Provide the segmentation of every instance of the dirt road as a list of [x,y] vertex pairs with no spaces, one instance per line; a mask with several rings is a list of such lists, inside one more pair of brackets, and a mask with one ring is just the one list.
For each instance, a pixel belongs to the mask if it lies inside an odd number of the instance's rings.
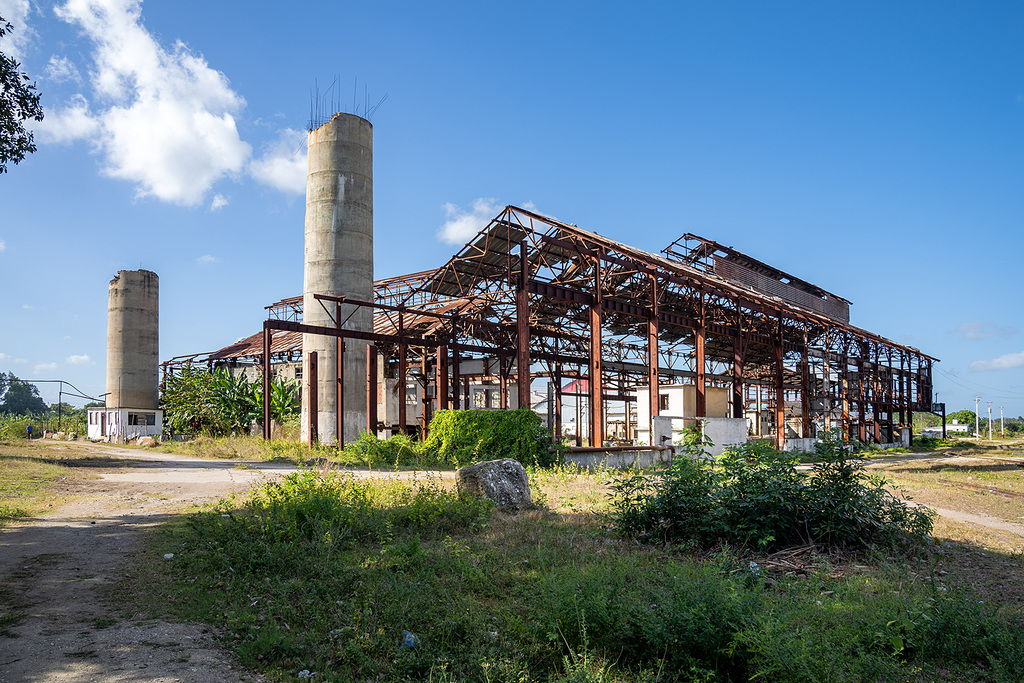
[[249,465],[239,470],[237,462],[200,460],[159,453],[76,444],[62,444],[56,448],[92,449],[98,456],[131,458],[131,465],[90,469],[99,476],[79,483],[66,493],[67,503],[52,514],[13,525],[0,532],[0,599],[13,608],[14,626],[0,622],[0,683],[56,682],[169,683],[177,681],[200,683],[253,681],[259,678],[240,669],[215,643],[215,636],[205,626],[148,621],[140,615],[123,619],[107,600],[105,589],[132,569],[132,560],[143,548],[143,533],[172,514],[198,504],[216,501],[232,492],[244,492],[261,479],[291,471],[290,467],[272,464]]

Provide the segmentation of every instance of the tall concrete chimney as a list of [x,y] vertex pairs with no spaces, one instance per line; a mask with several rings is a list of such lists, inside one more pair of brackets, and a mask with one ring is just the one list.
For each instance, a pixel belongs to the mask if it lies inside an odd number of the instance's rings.
[[[325,124],[309,133],[305,233],[303,321],[307,324],[332,327],[333,303],[316,301],[313,294],[347,297],[364,301],[373,301],[373,227],[372,126],[365,118],[338,112]],[[317,428],[320,442],[326,444],[338,442],[337,424],[338,394],[343,391],[343,417],[344,439],[354,440],[366,427],[366,342],[347,340],[344,358],[344,387],[337,386],[337,353],[335,337],[303,335],[303,354],[302,441],[309,442],[309,353],[316,350],[318,357]],[[344,328],[372,332],[373,320],[372,309],[347,305],[342,307]]]
[[128,408],[154,410],[158,408],[159,328],[159,278],[155,273],[145,270],[131,271],[122,269],[109,284],[106,377],[106,394],[105,403],[107,408]]

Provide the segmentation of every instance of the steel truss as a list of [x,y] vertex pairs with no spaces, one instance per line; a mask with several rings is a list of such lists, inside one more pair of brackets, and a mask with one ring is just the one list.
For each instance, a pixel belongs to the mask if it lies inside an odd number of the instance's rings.
[[[475,376],[502,386],[502,407],[507,406],[506,385],[514,376],[519,405],[528,405],[533,378],[550,377],[555,387],[555,421],[560,421],[562,379],[586,379],[591,447],[605,442],[605,416],[610,402],[634,403],[637,387],[648,387],[650,416],[659,415],[658,385],[683,381],[695,384],[697,417],[706,416],[707,386],[729,388],[732,417],[743,417],[760,408],[768,411],[771,439],[780,444],[795,436],[813,436],[831,428],[867,442],[885,443],[899,439],[899,428],[911,428],[911,412],[930,409],[932,356],[850,325],[847,300],[714,242],[687,234],[658,256],[519,207],[508,206],[442,268],[378,283],[376,299],[397,309],[376,314],[375,333],[416,338],[407,360],[422,367],[418,375],[448,389],[438,392],[432,407],[460,407],[469,397],[459,365],[473,358],[497,359]],[[392,339],[376,344],[392,374],[397,377],[398,343]]]
[[[753,432],[782,446],[788,438],[814,436],[833,429],[866,442],[897,442],[900,428],[912,428],[912,412],[931,410],[933,357],[848,324],[849,301],[715,242],[688,233],[656,255],[522,208],[508,206],[441,268],[375,282],[374,302],[317,296],[327,310],[335,309],[333,328],[301,325],[301,296],[272,304],[262,333],[208,357],[214,359],[247,357],[264,365],[265,382],[271,372],[264,358],[293,358],[300,333],[324,334],[344,339],[370,344],[366,381],[375,400],[378,375],[397,379],[396,388],[416,380],[425,390],[417,421],[425,430],[434,409],[470,407],[469,380],[494,385],[500,398],[494,407],[509,408],[511,390],[522,406],[530,405],[531,384],[536,378],[548,377],[553,387],[553,431],[560,434],[564,380],[580,380],[569,394],[585,393],[590,447],[603,446],[609,405],[624,408],[626,439],[636,434],[630,416],[637,388],[647,388],[650,416],[659,415],[659,385],[685,383],[695,385],[696,417],[706,417],[708,387],[727,388],[731,417],[753,417]],[[344,330],[342,310],[364,305],[375,309],[373,333]],[[375,401],[367,400],[367,430],[406,428],[405,401],[400,399],[398,425],[378,422]]]

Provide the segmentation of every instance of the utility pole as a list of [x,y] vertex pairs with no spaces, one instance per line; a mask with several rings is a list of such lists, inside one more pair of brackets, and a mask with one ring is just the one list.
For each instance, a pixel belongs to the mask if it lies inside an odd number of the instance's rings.
[[992,439],[992,416],[991,403],[989,400],[988,405],[988,440],[991,441]]
[[980,441],[980,419],[978,411],[979,407],[979,402],[980,398],[976,394],[975,398],[976,406],[975,414],[976,412],[976,426],[975,435]]
[[1003,406],[1000,406],[1000,424],[1001,422],[1000,432],[1001,438],[1005,438],[1004,427]]

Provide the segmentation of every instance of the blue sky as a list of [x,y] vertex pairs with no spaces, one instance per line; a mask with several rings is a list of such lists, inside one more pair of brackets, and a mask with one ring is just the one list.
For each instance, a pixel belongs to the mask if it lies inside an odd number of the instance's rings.
[[439,266],[458,248],[450,242],[504,205],[531,203],[541,212],[655,252],[688,231],[725,243],[852,300],[851,323],[936,356],[935,389],[950,410],[973,407],[976,394],[1013,416],[1024,414],[1024,340],[1019,267],[1024,251],[1024,4],[1007,2],[801,3],[313,3],[287,8],[277,3],[107,0],[0,0],[0,14],[17,25],[0,49],[19,58],[41,89],[48,118],[36,129],[39,151],[0,179],[0,369],[27,378],[69,380],[89,394],[103,393],[107,283],[120,269],[151,268],[161,277],[161,358],[216,349],[258,330],[267,303],[301,293],[305,130],[315,83],[323,90],[337,77],[344,109],[370,101],[388,98],[374,116],[376,278]]

